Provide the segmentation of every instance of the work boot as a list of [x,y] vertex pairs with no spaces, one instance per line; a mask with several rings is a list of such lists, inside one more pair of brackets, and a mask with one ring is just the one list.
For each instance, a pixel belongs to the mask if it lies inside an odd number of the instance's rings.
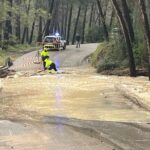
[[52,73],[51,70],[48,70],[48,73]]

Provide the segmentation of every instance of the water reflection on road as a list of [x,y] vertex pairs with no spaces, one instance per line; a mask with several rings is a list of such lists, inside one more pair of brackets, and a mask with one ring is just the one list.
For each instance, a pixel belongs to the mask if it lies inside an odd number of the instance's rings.
[[28,77],[30,78],[23,77],[11,79],[4,80],[4,86],[2,94],[0,95],[1,109],[1,117],[9,118],[14,116],[16,119],[16,114],[20,119],[21,115],[31,118],[46,116],[58,116],[70,118],[74,118],[86,120],[93,120],[116,121],[121,121],[126,122],[130,121],[134,122],[139,122],[150,121],[150,116],[149,112],[143,110],[129,101],[129,100],[120,94],[115,88],[115,84],[123,81],[123,80],[127,81],[127,79],[116,77],[110,77],[98,75],[94,73],[85,73],[90,70],[75,68],[73,70],[65,69],[71,74],[54,74],[42,76]]

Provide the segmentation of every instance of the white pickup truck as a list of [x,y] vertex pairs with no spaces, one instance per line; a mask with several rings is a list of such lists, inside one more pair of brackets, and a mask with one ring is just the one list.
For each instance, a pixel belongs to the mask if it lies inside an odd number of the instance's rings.
[[49,50],[59,50],[63,49],[64,51],[66,48],[66,40],[65,40],[59,35],[55,36],[57,35],[48,35],[50,36],[45,36],[43,41],[44,47],[45,48],[47,48]]

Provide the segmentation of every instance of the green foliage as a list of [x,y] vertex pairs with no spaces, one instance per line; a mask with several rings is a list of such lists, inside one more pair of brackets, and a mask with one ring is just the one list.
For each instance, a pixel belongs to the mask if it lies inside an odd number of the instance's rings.
[[0,18],[0,23],[4,21],[5,21],[8,16],[7,14],[7,10],[11,10],[10,9],[9,5],[7,1],[3,1],[5,2],[0,2],[0,15],[1,13]]
[[19,44],[17,44],[13,46],[9,45],[7,48],[7,50],[1,50],[0,48],[0,66],[3,65],[4,65],[5,59],[9,57],[13,60],[14,60],[18,57],[22,55],[27,52],[32,51],[38,48],[38,49],[41,47],[36,47],[36,45],[32,44],[34,45],[23,44],[25,45]]
[[98,74],[99,73],[105,70],[114,70],[114,69],[119,67],[119,63],[116,61],[109,59],[104,59],[104,61],[103,62],[98,64],[97,69]]
[[138,17],[140,14],[139,10],[137,9],[136,11],[135,9],[133,13],[132,11],[132,16],[134,17],[135,21],[133,25],[135,34],[135,42],[133,46],[134,55],[135,59],[136,65],[142,67],[147,66],[148,59],[147,55],[148,57],[147,50],[147,46],[144,34],[144,28],[140,18]]
[[113,41],[111,42],[105,42],[100,44],[97,49],[93,54],[91,57],[91,61],[92,65],[96,67],[97,68],[97,72],[100,72],[106,70],[112,70],[119,67],[127,67],[128,65],[128,59],[126,57],[122,57],[122,50],[116,46],[116,45]]
[[87,29],[86,34],[86,41],[90,43],[93,43],[100,42],[104,41],[103,29],[98,26],[95,26],[95,27]]
[[148,57],[146,45],[142,42],[140,43],[138,43],[134,45],[134,49],[132,50],[134,50],[134,54],[135,60],[137,66],[146,66],[148,61],[148,59],[147,55]]
[[109,43],[103,43],[99,44],[99,45],[96,50],[92,55],[91,58],[91,64],[96,67],[98,63],[102,58],[102,61],[107,52],[110,46],[109,47]]

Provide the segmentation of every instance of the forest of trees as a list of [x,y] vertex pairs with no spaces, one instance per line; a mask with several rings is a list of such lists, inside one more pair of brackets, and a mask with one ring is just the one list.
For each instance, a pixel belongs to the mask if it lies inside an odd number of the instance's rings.
[[114,48],[116,52],[114,52],[115,57],[113,56],[115,60],[118,60],[119,64],[127,64],[130,69],[130,76],[136,76],[136,67],[138,66],[146,68],[149,70],[149,79],[150,77],[150,8],[150,0],[0,0],[0,47],[5,50],[9,45],[24,44],[33,44],[37,42],[41,42],[44,36],[58,32],[67,40],[67,44],[74,44],[75,40],[75,34],[80,33],[82,43],[105,42],[115,44]]

